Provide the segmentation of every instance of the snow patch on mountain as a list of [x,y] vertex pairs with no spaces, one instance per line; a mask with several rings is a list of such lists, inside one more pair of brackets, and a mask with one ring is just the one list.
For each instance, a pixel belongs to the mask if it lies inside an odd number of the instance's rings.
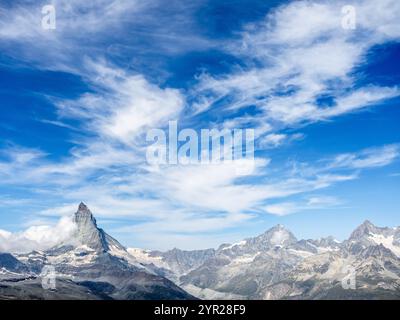
[[149,265],[153,264],[155,266],[159,268],[164,268],[169,269],[169,265],[164,260],[163,262],[163,257],[159,256],[153,256],[151,255],[151,251],[138,248],[127,248],[128,253],[133,257],[140,263],[144,265]]
[[276,245],[283,245],[285,241],[286,241],[289,239],[289,235],[287,231],[283,229],[278,229],[280,230],[275,231],[272,236],[270,240],[271,244]]
[[235,247],[241,247],[245,245],[246,245],[247,241],[245,240],[241,240],[243,241],[240,241],[236,243],[234,243],[230,245],[223,245],[221,248],[221,250],[227,250],[231,249]]
[[397,257],[400,257],[400,246],[398,246],[394,245],[394,235],[386,236],[379,234],[370,233],[369,238],[375,243],[379,245],[380,244],[392,251]]

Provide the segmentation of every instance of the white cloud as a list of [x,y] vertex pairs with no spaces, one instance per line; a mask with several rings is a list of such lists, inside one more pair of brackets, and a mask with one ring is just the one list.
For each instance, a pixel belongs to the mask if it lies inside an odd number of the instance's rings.
[[269,146],[276,147],[282,144],[284,140],[288,139],[286,134],[270,134],[266,136],[265,136],[260,143],[261,146],[264,147],[266,146],[267,147]]
[[338,199],[331,196],[313,196],[306,200],[306,201],[286,202],[277,203],[265,206],[263,209],[267,213],[275,215],[282,216],[299,212],[313,210],[322,210],[336,206],[342,202]]
[[72,220],[72,216],[61,218],[57,224],[53,226],[47,225],[33,226],[22,232],[12,233],[2,230],[0,230],[0,251],[5,252],[29,252],[33,250],[44,250],[52,247],[67,239],[72,234],[76,227]]
[[[123,55],[134,56],[131,66],[144,64],[148,67],[156,67],[158,78],[165,78],[164,71],[156,66],[160,61],[151,61],[153,54],[174,55],[190,51],[214,47],[214,42],[202,36],[201,30],[193,22],[192,16],[199,3],[188,3],[177,0],[171,0],[168,4],[168,14],[165,14],[165,3],[161,0],[149,0],[145,1],[129,0],[93,0],[89,1],[73,0],[39,0],[37,1],[14,1],[7,4],[0,4],[0,47],[3,53],[41,69],[63,71],[69,72],[84,77],[86,72],[82,68],[85,57],[113,56],[118,59]],[[46,30],[41,27],[42,13],[42,7],[49,4],[54,5],[56,12],[56,30]]]
[[336,198],[331,196],[313,196],[308,199],[307,204],[308,206],[325,205],[335,205],[341,202]]
[[366,149],[358,153],[348,153],[339,155],[335,157],[328,167],[330,169],[337,168],[341,168],[358,169],[380,167],[385,166],[391,163],[398,158],[400,154],[400,150],[399,145],[395,144],[387,145],[382,147],[378,147]]
[[4,238],[5,239],[10,237],[11,236],[11,232],[5,231],[7,230],[1,230],[0,228],[0,237]]
[[287,203],[274,204],[266,206],[265,209],[268,213],[280,216],[282,216],[293,213],[299,211],[299,209],[295,203],[291,203],[287,202]]
[[[251,25],[243,32],[241,42],[235,42],[227,46],[226,50],[242,59],[248,67],[237,68],[230,73],[216,77],[208,74],[204,74],[195,94],[200,96],[203,101],[210,101],[209,107],[223,97],[229,97],[230,109],[239,109],[255,105],[260,112],[254,124],[260,123],[273,125],[274,129],[327,119],[375,105],[400,95],[400,88],[371,86],[355,88],[356,75],[352,74],[354,68],[365,62],[367,52],[372,46],[400,38],[400,29],[396,15],[400,14],[400,4],[394,0],[385,0],[377,5],[374,1],[366,0],[355,3],[358,20],[357,29],[353,31],[341,29],[341,7],[349,3],[342,1],[295,1],[279,7],[267,16],[263,22]],[[331,107],[320,107],[316,98],[322,95],[332,96],[334,103]],[[241,51],[237,49],[241,43]],[[202,110],[206,109],[203,103]],[[206,100],[201,95],[207,96]]]
[[[237,174],[238,166],[237,160],[230,162],[223,162],[219,164],[203,164],[187,166],[180,166],[163,168],[160,172],[150,175],[149,182],[153,189],[158,190],[165,198],[187,206],[201,208],[208,210],[235,212],[240,212],[250,207],[262,197],[263,192],[253,185],[236,183],[239,178],[244,178]],[[252,175],[256,175],[268,164],[269,160],[260,159],[256,159],[254,165],[255,169]],[[244,160],[243,161],[251,162],[254,160]]]
[[41,12],[42,7],[50,3],[47,1],[37,1],[20,5],[10,6],[6,9],[2,9],[3,18],[0,27],[0,37],[4,39],[18,39],[26,41],[39,36],[45,37],[51,35],[62,38],[68,35],[74,35],[79,36],[78,32],[84,30],[87,32],[96,32],[105,31],[109,28],[111,24],[115,24],[125,15],[138,11],[142,7],[138,1],[102,0],[94,0],[89,3],[78,0],[52,0],[50,4],[54,6],[56,10],[56,25],[59,33],[53,34],[47,30],[42,28],[41,23],[42,17],[44,16]]
[[292,142],[298,140],[302,140],[304,137],[304,135],[300,133],[291,134],[271,133],[272,134],[268,134],[265,136],[261,137],[258,141],[260,148],[275,148],[283,145],[283,144]]
[[166,125],[169,120],[177,119],[184,106],[184,97],[178,90],[167,88],[163,89],[149,82],[140,74],[131,75],[116,67],[108,66],[105,62],[86,61],[86,71],[90,74],[89,81],[99,89],[97,93],[88,93],[73,101],[59,101],[57,105],[60,116],[86,120],[85,125],[90,126],[90,130],[97,133],[102,137],[115,139],[123,143],[130,145],[137,140],[139,135],[143,133],[145,129],[162,127]]

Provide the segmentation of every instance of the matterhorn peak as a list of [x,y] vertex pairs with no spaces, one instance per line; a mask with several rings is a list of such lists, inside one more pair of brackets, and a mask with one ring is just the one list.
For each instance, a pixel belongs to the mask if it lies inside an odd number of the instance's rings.
[[107,243],[105,240],[105,235],[103,231],[97,227],[96,219],[94,218],[92,213],[88,207],[82,202],[79,205],[78,209],[74,216],[74,221],[77,226],[76,234],[74,235],[75,239],[79,241],[81,245],[85,245],[97,251],[107,251],[108,248]]
[[78,229],[81,228],[92,228],[97,229],[97,225],[96,220],[93,215],[89,208],[82,202],[78,205],[78,209],[74,216],[74,222],[78,225]]
[[85,203],[81,202],[78,207],[78,211],[81,212],[90,212],[90,211],[86,205]]

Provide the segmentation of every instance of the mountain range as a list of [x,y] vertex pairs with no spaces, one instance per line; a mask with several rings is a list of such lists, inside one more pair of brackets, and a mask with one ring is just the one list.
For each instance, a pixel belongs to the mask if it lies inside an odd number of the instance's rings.
[[[347,240],[340,242],[331,237],[314,240],[299,240],[282,225],[278,225],[253,238],[249,238],[233,244],[223,244],[216,249],[186,251],[175,249],[164,252],[125,247],[97,226],[96,221],[88,207],[82,203],[72,218],[76,227],[68,239],[47,250],[24,253],[0,253],[0,299],[117,299],[121,300],[138,299],[277,299],[400,299],[400,228],[379,228],[367,220],[355,230]],[[54,288],[44,290],[42,272],[47,265],[54,269],[56,282]]]
[[[25,254],[16,254],[4,253],[0,254],[0,299],[118,299],[122,300],[141,299],[195,299],[193,297],[164,277],[160,276],[135,260],[120,243],[98,227],[96,221],[91,212],[82,202],[74,216],[75,230],[68,239],[56,246],[43,252],[35,251]],[[44,289],[42,285],[43,278],[42,271],[45,266],[51,266],[55,270],[56,279],[55,288]]]
[[[340,242],[331,237],[314,240],[299,240],[280,224],[253,238],[249,238],[234,244],[223,244],[216,250],[184,251],[176,249],[167,252],[149,251],[138,249],[127,249],[137,260],[159,272],[196,297],[203,299],[375,299],[400,299],[400,228],[381,228],[374,226],[370,221],[366,221],[353,232],[348,240]],[[354,286],[348,286],[353,282]]]

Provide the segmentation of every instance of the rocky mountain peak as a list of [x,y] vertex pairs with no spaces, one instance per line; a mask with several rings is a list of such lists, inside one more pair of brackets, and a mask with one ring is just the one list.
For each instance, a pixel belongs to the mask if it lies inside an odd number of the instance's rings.
[[89,208],[82,202],[79,205],[78,209],[74,216],[74,221],[77,225],[77,229],[74,235],[74,239],[78,241],[81,245],[85,245],[94,250],[103,252],[108,250],[108,247],[105,234],[102,230],[97,227],[96,220],[93,215]]
[[265,232],[265,233],[257,237],[258,241],[262,241],[262,242],[270,245],[279,246],[287,245],[296,242],[297,240],[293,234],[282,225],[278,224]]
[[363,238],[368,237],[371,233],[378,234],[383,233],[385,229],[386,228],[379,228],[377,227],[368,220],[366,220],[358,227],[354,230],[350,236],[349,240],[359,240]]
[[82,202],[78,205],[78,209],[74,216],[74,222],[79,226],[77,227],[86,228],[96,228],[97,230],[97,224],[95,219],[92,213],[86,205]]
[[78,207],[78,212],[83,212],[90,213],[90,210],[88,208],[85,203],[81,202]]
[[375,225],[371,222],[369,220],[365,220],[362,224],[361,227],[367,228],[370,229],[375,228]]

